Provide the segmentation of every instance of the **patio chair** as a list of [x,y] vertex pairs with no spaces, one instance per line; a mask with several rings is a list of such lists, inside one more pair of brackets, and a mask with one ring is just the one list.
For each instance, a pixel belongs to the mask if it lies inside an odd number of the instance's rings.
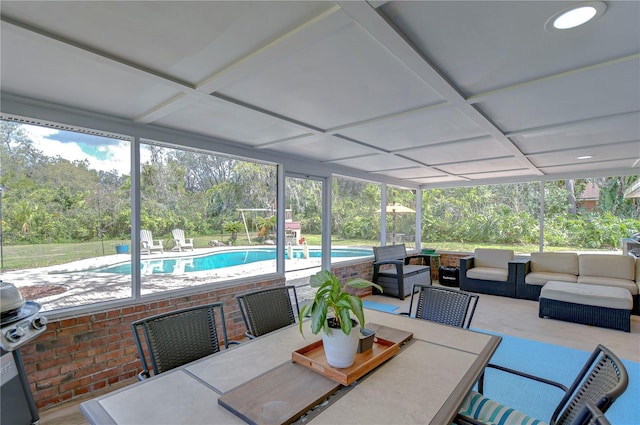
[[[624,366],[615,354],[602,345],[598,345],[587,361],[569,388],[559,383],[547,379],[493,364],[487,366],[509,373],[512,373],[524,378],[533,380],[562,389],[566,393],[556,407],[549,422],[550,425],[558,425],[598,423],[607,423],[606,419],[598,418],[598,414],[606,412],[612,404],[626,389],[628,385],[628,375]],[[478,392],[472,391],[467,396],[454,422],[459,425],[482,425],[488,422],[510,424],[528,424],[535,423],[534,419],[519,411],[507,407],[483,396],[484,374],[478,382]],[[592,411],[591,407],[598,409]],[[590,401],[593,406],[589,406]]]
[[[429,285],[417,284],[413,287],[418,289],[417,304],[417,308],[415,318],[432,321],[452,326],[468,329],[472,320],[479,299],[478,295],[458,290]],[[410,303],[409,314],[413,311],[413,304],[414,294],[412,294]]]
[[[225,348],[230,344],[227,335],[223,304],[219,302],[156,315],[133,322],[131,326],[142,365],[142,370],[138,375],[138,379],[142,380],[151,376],[149,362],[154,375],[159,374],[220,351],[220,337],[218,333],[215,309],[219,310],[219,318],[222,331],[222,338]],[[145,344],[143,349],[143,340]]]
[[193,238],[185,238],[185,234],[184,230],[180,229],[173,229],[172,234],[174,241],[175,246],[172,249],[172,251],[181,251],[184,249],[189,248],[192,252],[194,249],[193,242]]
[[[414,289],[414,284],[431,284],[431,275],[429,266],[410,264],[410,260],[414,258],[430,261],[430,257],[420,254],[414,254],[408,255],[404,244],[373,247],[374,255],[372,282],[379,284],[383,289],[382,295],[389,296],[393,296],[403,300],[408,296],[416,291]],[[379,293],[374,289],[373,294]]]
[[160,253],[164,252],[163,244],[163,240],[154,240],[151,230],[141,230],[140,234],[140,238],[142,245],[141,253],[145,253],[150,254],[155,251],[159,251]]
[[293,307],[291,302],[290,291],[292,291],[294,296],[297,313],[299,316],[299,306],[295,286],[286,286],[260,290],[241,294],[236,297],[247,330],[245,334],[248,338],[253,339],[289,325],[296,323]]

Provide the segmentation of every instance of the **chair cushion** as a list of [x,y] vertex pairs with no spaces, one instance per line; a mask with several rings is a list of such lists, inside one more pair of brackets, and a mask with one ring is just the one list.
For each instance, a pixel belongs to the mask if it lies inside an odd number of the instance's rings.
[[474,252],[474,267],[483,267],[508,269],[508,262],[514,259],[514,250],[496,249],[476,248]]
[[635,280],[635,260],[632,256],[600,254],[579,254],[579,266],[580,276],[594,276],[630,280]]
[[473,267],[467,271],[466,275],[468,278],[475,279],[494,281],[506,282],[508,279],[508,269],[497,268],[483,267]]
[[592,285],[597,285],[602,286],[622,288],[626,289],[633,295],[638,295],[639,291],[638,284],[632,280],[619,279],[602,277],[592,276],[579,276],[577,283],[581,284]]
[[556,273],[544,272],[532,272],[525,275],[525,283],[529,284],[538,285],[543,285],[549,281],[563,281],[576,283],[578,280],[578,276],[571,274]]
[[[412,274],[416,274],[421,272],[425,272],[430,269],[426,266],[418,265],[408,265],[403,265],[404,277]],[[394,267],[390,267],[379,271],[379,276],[386,276],[395,278],[397,275],[397,269]]]
[[574,275],[579,275],[578,253],[547,252],[531,252],[531,272],[544,272]]
[[480,421],[485,424],[491,425],[495,424],[506,425],[518,424],[519,425],[546,425],[546,423],[537,419],[530,417],[519,411],[500,404],[475,391],[471,391],[464,401],[459,413],[464,416],[470,417]]

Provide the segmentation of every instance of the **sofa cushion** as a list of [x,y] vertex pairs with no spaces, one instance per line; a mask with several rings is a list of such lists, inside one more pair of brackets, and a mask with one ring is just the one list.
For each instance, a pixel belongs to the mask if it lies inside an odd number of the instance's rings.
[[549,281],[563,281],[575,283],[578,281],[578,276],[571,274],[556,273],[546,272],[531,272],[525,275],[525,283],[529,284],[538,285],[543,285]]
[[[531,255],[531,272],[541,272],[556,273],[566,275],[572,275],[577,276],[579,273],[578,253],[548,252],[533,252]],[[566,279],[557,279],[561,281]]]
[[476,248],[474,254],[474,268],[476,267],[495,268],[507,270],[509,261],[514,260],[514,250],[480,248]]
[[[428,271],[431,269],[427,266],[417,265],[410,264],[408,265],[404,265],[402,269],[405,277],[409,275]],[[380,276],[388,276],[396,278],[397,276],[397,270],[395,266],[378,271]]]
[[617,309],[622,309],[631,310],[633,305],[631,294],[627,291],[622,289],[608,286],[576,284],[566,282],[552,281],[543,286],[541,291],[540,298],[549,299],[577,304],[596,306]]
[[593,285],[601,285],[605,286],[623,288],[628,290],[631,295],[638,295],[639,291],[638,285],[635,281],[623,279],[619,279],[607,277],[591,276],[578,276],[578,284]]
[[628,280],[635,280],[635,260],[632,256],[600,254],[579,254],[579,271],[580,276],[594,276]]
[[508,279],[508,271],[507,269],[487,267],[473,267],[467,271],[466,275],[468,278],[475,279],[485,280],[506,282]]
[[639,286],[640,284],[640,257],[639,257],[635,259],[636,267],[636,282]]

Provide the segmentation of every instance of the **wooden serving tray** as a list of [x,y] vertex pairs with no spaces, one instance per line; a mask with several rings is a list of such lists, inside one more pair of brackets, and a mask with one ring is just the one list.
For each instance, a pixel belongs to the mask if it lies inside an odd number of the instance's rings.
[[399,350],[399,343],[377,337],[374,341],[372,349],[366,352],[357,354],[353,365],[347,368],[336,368],[329,365],[326,359],[322,339],[316,342],[292,352],[292,361],[308,368],[341,384],[347,386],[363,376],[396,354]]

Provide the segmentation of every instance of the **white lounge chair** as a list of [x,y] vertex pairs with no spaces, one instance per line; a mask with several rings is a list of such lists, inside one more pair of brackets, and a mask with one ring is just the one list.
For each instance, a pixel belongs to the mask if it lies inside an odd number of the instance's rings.
[[159,251],[160,253],[164,252],[163,244],[163,240],[154,240],[151,230],[141,230],[140,240],[141,238],[142,248],[140,252],[150,254],[155,251]]
[[172,249],[172,251],[181,251],[186,248],[190,248],[193,252],[194,248],[193,243],[193,238],[185,238],[185,232],[181,229],[173,229],[172,233],[174,240],[175,245]]

